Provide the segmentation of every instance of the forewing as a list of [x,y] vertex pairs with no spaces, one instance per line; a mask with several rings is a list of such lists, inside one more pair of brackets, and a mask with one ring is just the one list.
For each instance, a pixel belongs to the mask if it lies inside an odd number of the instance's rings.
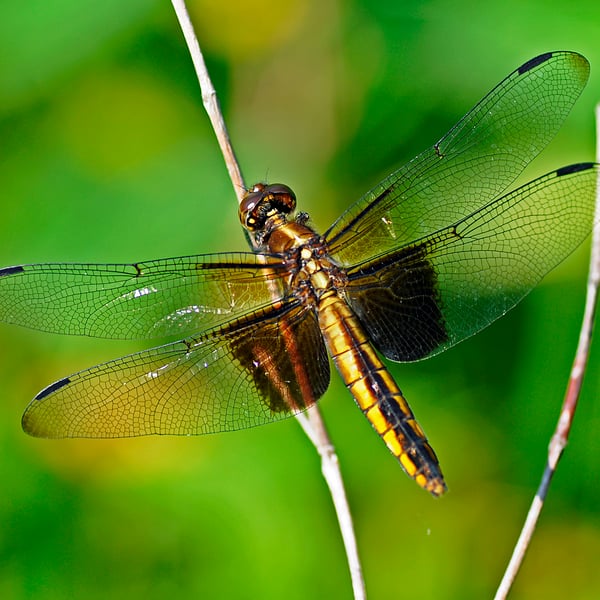
[[512,73],[489,93],[436,144],[393,173],[351,207],[336,221],[325,235],[332,254],[342,266],[347,266],[396,249],[432,233],[470,214],[501,194],[555,135],[584,87],[589,74],[589,63],[581,55],[570,52],[552,52],[534,58]]
[[460,221],[383,258],[364,263],[350,269],[346,297],[379,350],[388,358],[399,361],[418,360],[438,353],[477,332],[508,311],[548,273],[580,244],[592,230],[598,165],[583,163],[552,172],[510,193]]
[[[42,390],[28,406],[23,417],[23,428],[31,435],[50,438],[78,437],[99,438],[127,437],[157,434],[194,435],[233,430],[256,426],[290,416],[310,405],[324,393],[329,381],[329,363],[314,311],[299,306],[258,312],[245,318],[244,322],[211,331],[200,337],[169,344],[105,363],[62,379]],[[302,354],[296,352],[297,347],[304,349]]]
[[131,264],[34,264],[0,269],[0,320],[50,332],[107,338],[128,339],[154,338],[175,335],[182,337],[212,328],[277,301],[284,295],[285,269],[278,257],[260,254],[240,253],[189,256]]

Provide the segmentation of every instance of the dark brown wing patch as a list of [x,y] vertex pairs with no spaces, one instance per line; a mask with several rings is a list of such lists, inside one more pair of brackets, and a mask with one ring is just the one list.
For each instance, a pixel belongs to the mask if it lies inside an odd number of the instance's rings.
[[427,356],[448,338],[441,307],[436,272],[427,257],[425,244],[402,249],[353,272],[349,272],[349,282],[346,291],[346,297],[371,339],[375,347],[389,359],[404,362],[419,360]]

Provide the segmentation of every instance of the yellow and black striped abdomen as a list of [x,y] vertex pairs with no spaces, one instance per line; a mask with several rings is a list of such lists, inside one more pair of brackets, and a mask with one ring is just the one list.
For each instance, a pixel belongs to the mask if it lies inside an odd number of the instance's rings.
[[436,455],[396,383],[369,342],[358,320],[348,305],[332,291],[324,295],[319,302],[319,322],[328,348],[337,369],[362,411],[399,461],[406,473],[422,487],[436,496],[441,495],[446,488]]

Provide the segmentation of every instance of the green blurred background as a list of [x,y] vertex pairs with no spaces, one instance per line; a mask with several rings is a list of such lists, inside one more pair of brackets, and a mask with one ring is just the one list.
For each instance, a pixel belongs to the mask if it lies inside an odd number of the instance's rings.
[[[315,452],[294,420],[254,430],[201,438],[97,441],[47,441],[28,438],[20,429],[20,416],[27,402],[45,385],[76,370],[142,348],[141,344],[61,337],[0,325],[0,597],[8,599],[95,598],[350,598],[351,590],[339,532]],[[560,135],[528,172],[529,177],[568,163],[594,159],[594,103],[600,99],[600,7],[597,0],[474,3],[466,0],[418,2],[383,0],[260,0],[248,2],[196,0],[190,6],[248,183],[264,179],[289,183],[322,231],[342,210],[394,168],[431,144],[511,70],[543,50],[572,49],[584,53],[592,63],[592,80]],[[237,206],[218,149],[203,113],[193,71],[170,4],[165,0],[20,2],[5,0],[0,6],[0,264],[51,261],[127,261],[246,248],[236,217]],[[395,365],[392,369],[439,454],[451,492],[435,501],[408,479],[372,430],[336,377],[321,404],[345,474],[370,598],[475,599],[492,597],[545,464],[546,449],[561,403],[582,312],[587,248],[582,248],[507,317],[443,356],[415,365]],[[572,436],[512,598],[600,598],[600,455],[599,348],[595,346]]]

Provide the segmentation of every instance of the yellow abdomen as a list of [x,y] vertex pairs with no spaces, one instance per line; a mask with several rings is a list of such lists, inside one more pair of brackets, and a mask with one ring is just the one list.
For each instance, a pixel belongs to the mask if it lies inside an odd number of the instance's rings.
[[319,323],[334,363],[344,382],[365,415],[399,461],[406,473],[422,487],[436,496],[445,492],[446,488],[437,458],[424,433],[413,414],[401,391],[369,342],[357,318],[347,304],[332,290],[321,298],[319,304]]

